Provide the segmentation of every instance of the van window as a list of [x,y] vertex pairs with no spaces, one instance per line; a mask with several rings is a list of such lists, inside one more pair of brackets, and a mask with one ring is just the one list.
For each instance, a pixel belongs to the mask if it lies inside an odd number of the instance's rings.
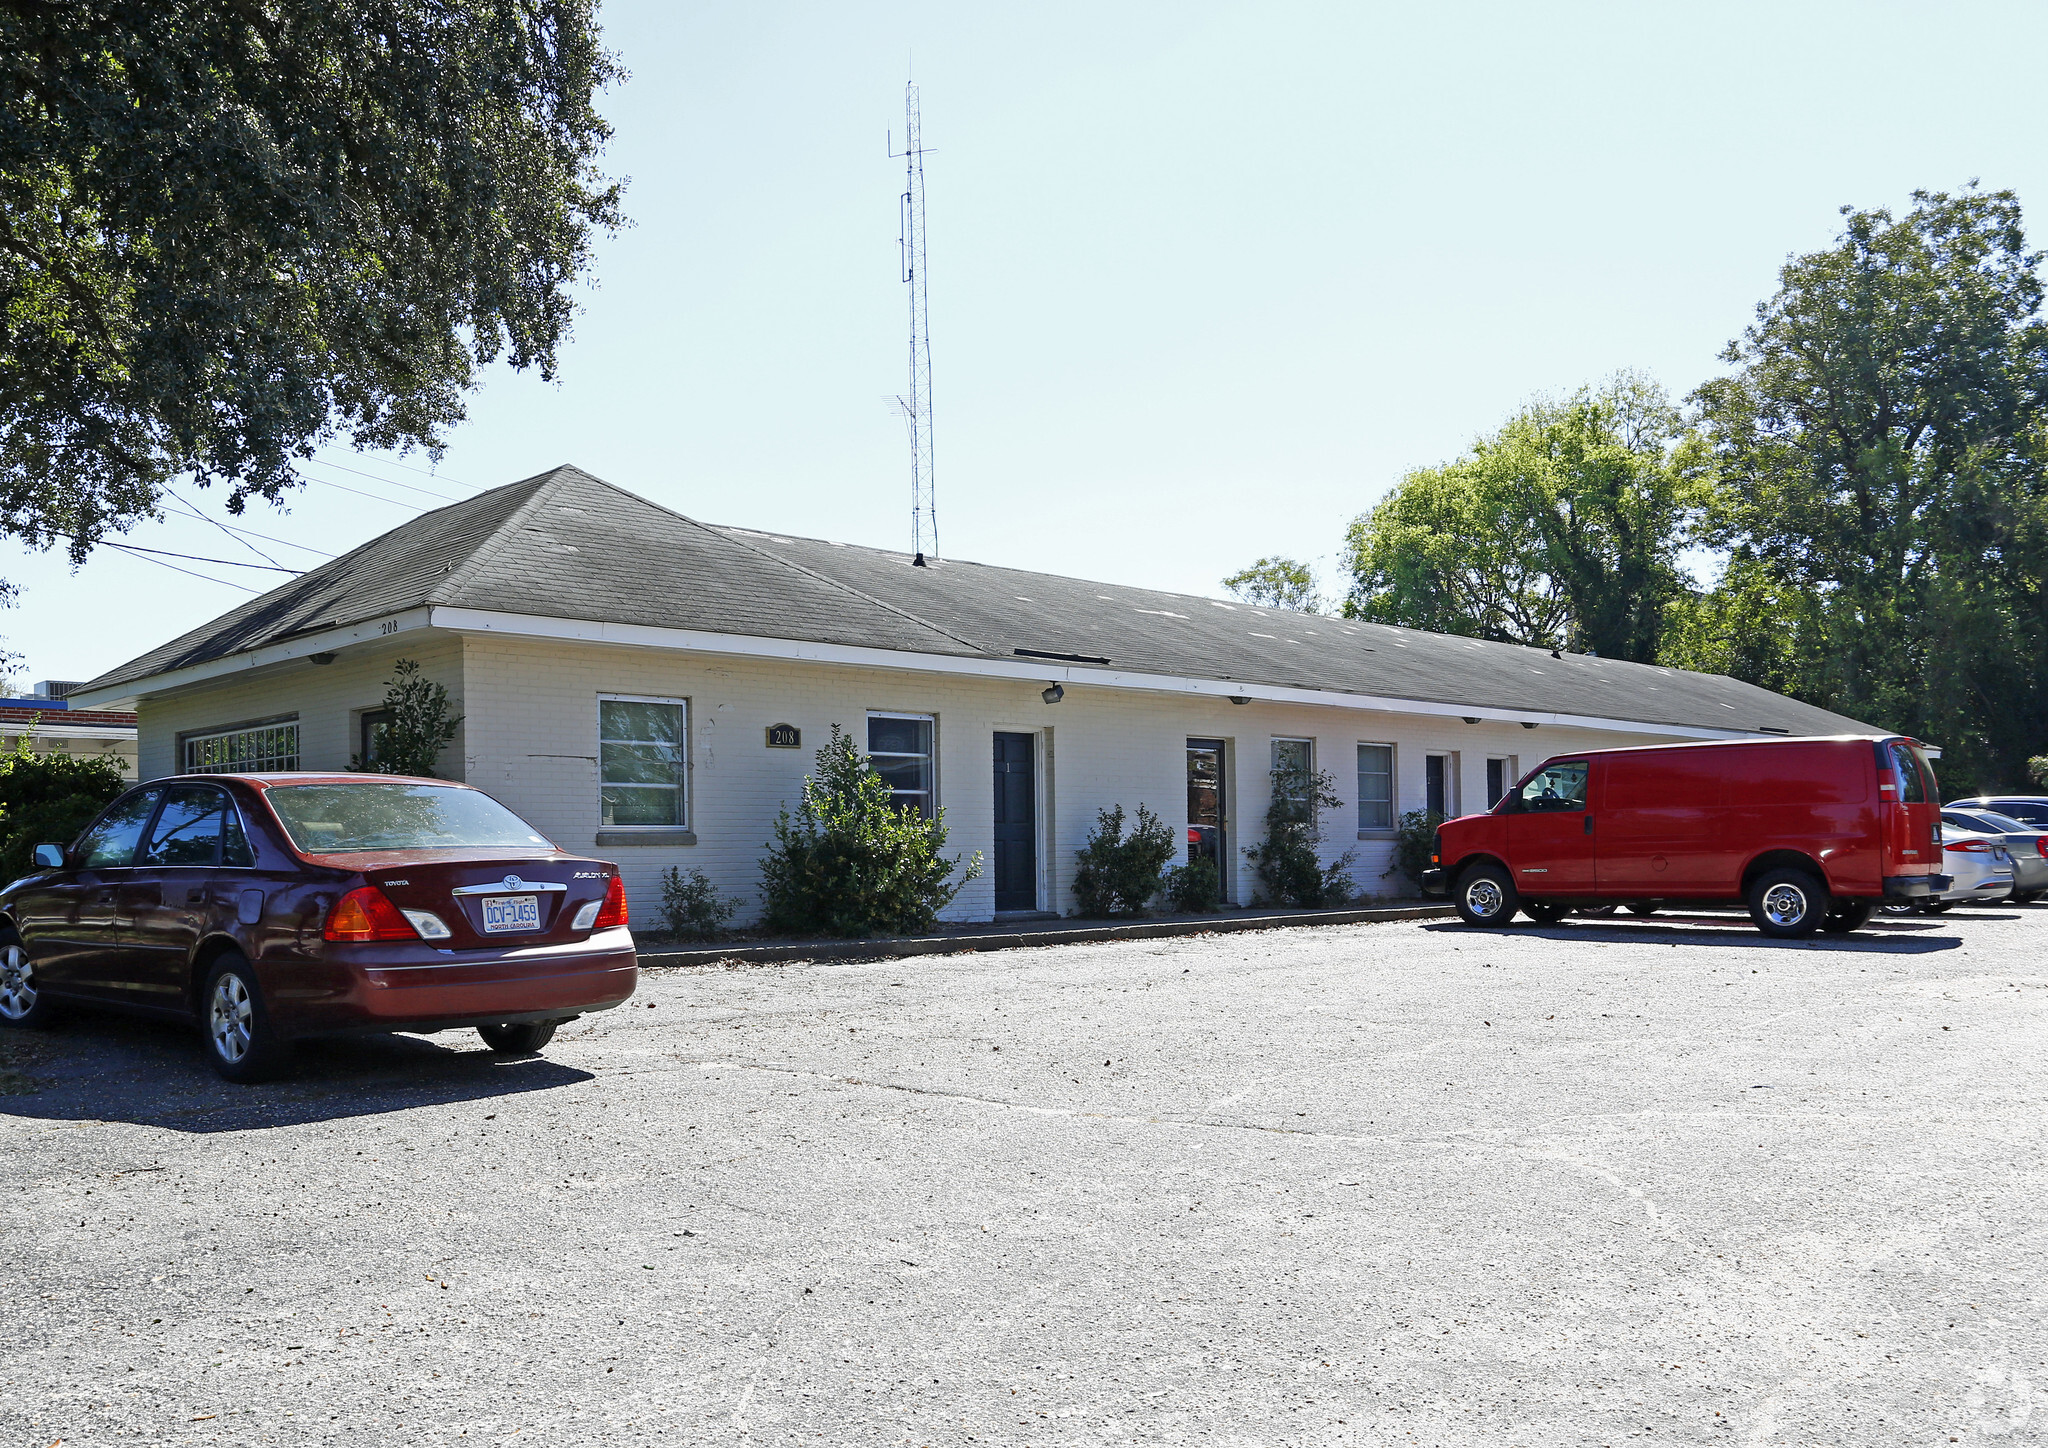
[[1900,801],[1904,803],[1926,802],[1929,798],[1913,753],[1904,743],[1894,741],[1888,746],[1893,760],[1894,768],[1900,783]]
[[1556,762],[1539,771],[1521,788],[1520,795],[1523,808],[1532,811],[1572,812],[1585,810],[1588,766],[1586,760]]

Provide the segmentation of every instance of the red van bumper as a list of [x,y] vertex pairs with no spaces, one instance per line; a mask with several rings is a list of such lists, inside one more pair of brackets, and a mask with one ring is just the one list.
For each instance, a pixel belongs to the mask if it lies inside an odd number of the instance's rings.
[[1950,875],[1887,876],[1883,880],[1884,899],[1889,900],[1908,900],[1940,895],[1953,887],[1953,879]]

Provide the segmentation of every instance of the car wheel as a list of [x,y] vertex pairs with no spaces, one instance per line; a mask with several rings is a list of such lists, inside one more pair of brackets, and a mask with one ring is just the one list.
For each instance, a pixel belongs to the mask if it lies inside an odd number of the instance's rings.
[[485,1044],[492,1052],[503,1055],[526,1055],[538,1052],[552,1040],[559,1023],[551,1020],[537,1022],[503,1023],[478,1027],[479,1033]]
[[1790,868],[1766,871],[1752,883],[1748,893],[1749,912],[1758,929],[1767,935],[1778,938],[1795,938],[1810,935],[1819,929],[1831,906],[1825,886],[1808,871]]
[[1477,865],[1468,870],[1461,876],[1453,894],[1453,903],[1458,914],[1467,924],[1479,926],[1503,925],[1510,922],[1520,907],[1519,895],[1507,872],[1498,865]]
[[1591,917],[1610,917],[1617,913],[1618,906],[1610,904],[1601,906],[1585,907],[1579,907],[1577,913],[1582,916]]
[[1629,902],[1626,908],[1633,914],[1641,916],[1649,916],[1655,914],[1660,907],[1654,902],[1646,901]]
[[1522,911],[1538,924],[1551,925],[1557,923],[1570,913],[1569,907],[1552,904],[1529,902],[1521,906]]
[[1840,903],[1823,918],[1821,929],[1830,934],[1845,934],[1861,928],[1868,923],[1875,911],[1875,903],[1867,901],[1849,901]]
[[1914,907],[1918,913],[1930,915],[1938,915],[1949,911],[1955,902],[1947,900],[1929,898],[1917,901]]
[[2031,904],[2039,900],[2043,892],[2038,889],[2033,890],[2015,892],[2012,898],[2016,903],[2025,904]]
[[273,1077],[289,1059],[289,1044],[280,1038],[273,1025],[256,976],[247,959],[236,952],[217,958],[208,973],[201,995],[200,1016],[211,1064],[223,1078],[242,1085]]
[[11,928],[0,929],[0,1024],[21,1028],[39,1028],[49,1024],[56,1010],[55,1000],[38,988],[33,966],[17,932]]

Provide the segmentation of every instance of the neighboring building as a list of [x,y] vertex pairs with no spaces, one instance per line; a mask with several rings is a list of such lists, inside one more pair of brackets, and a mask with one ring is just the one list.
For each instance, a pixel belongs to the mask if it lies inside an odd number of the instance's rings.
[[1258,837],[1275,760],[1304,755],[1335,776],[1346,802],[1331,853],[1357,846],[1359,888],[1382,893],[1395,825],[1406,811],[1483,809],[1525,769],[1560,751],[1666,740],[1864,731],[1857,722],[1732,679],[949,560],[915,568],[906,554],[697,523],[567,466],[425,515],[77,689],[71,702],[139,710],[143,775],[223,769],[341,769],[374,746],[385,679],[402,656],[450,690],[464,719],[440,771],[490,791],[567,847],[619,860],[641,920],[651,919],[665,867],[700,867],[725,891],[754,899],[760,858],[778,810],[793,805],[831,724],[851,731],[908,806],[945,808],[954,852],[983,854],[986,871],[955,903],[952,918],[1071,908],[1072,859],[1104,806],[1147,804],[1221,864],[1230,898],[1248,902],[1256,885],[1241,848]]
[[0,752],[13,753],[26,737],[31,752],[110,756],[117,761],[126,779],[137,779],[138,747],[137,715],[132,712],[71,709],[63,699],[45,696],[21,699],[0,698]]

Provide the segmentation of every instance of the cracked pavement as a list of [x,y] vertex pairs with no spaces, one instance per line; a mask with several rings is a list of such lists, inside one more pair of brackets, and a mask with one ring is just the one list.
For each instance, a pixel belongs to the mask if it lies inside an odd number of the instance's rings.
[[223,1085],[179,1029],[82,1014],[48,1036],[0,1038],[0,1224],[15,1268],[0,1283],[0,1445],[467,1442],[905,1445],[1004,1444],[1884,1445],[2048,1438],[2042,1140],[2048,1074],[2048,905],[1891,919],[1846,940],[1768,943],[1738,917],[1587,920],[1485,933],[1443,921],[1331,927],[871,962],[650,972],[629,1005],[567,1026],[543,1058],[492,1059],[470,1033],[309,1043],[292,1078],[255,1089]]

